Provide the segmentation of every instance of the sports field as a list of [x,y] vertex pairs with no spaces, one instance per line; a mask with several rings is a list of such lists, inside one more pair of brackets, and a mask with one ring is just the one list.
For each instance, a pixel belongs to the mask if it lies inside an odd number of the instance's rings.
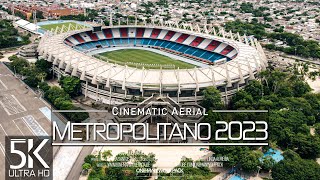
[[[56,27],[57,27],[61,28],[63,25],[67,28],[64,28],[63,32],[66,32],[69,26],[69,24],[70,24],[75,27],[77,24],[78,23],[72,22],[64,22],[60,23],[50,24],[44,25],[40,25],[41,28],[51,31],[49,30],[54,29],[55,31]],[[82,25],[81,25],[79,26],[84,26]],[[83,29],[81,28],[80,28],[78,29]]]
[[164,69],[177,69],[178,67],[181,69],[194,68],[195,65],[190,64],[188,63],[173,59],[169,57],[160,54],[145,50],[137,49],[126,49],[122,50],[118,50],[109,52],[102,53],[95,56],[98,58],[105,61],[110,61],[110,62],[122,65],[127,65],[133,67],[141,68],[144,67],[147,69],[160,69],[161,67]]

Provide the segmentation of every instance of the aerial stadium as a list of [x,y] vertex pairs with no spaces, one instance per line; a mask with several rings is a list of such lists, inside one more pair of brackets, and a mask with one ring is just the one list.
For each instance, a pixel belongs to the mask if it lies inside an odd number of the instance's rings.
[[96,26],[79,30],[47,32],[42,38],[38,47],[39,55],[48,61],[53,63],[54,74],[58,77],[69,75],[79,77],[82,82],[82,91],[85,96],[107,104],[118,104],[122,101],[127,101],[136,97],[148,98],[155,94],[166,95],[179,103],[201,101],[203,90],[210,86],[215,86],[219,91],[227,104],[229,97],[247,84],[250,80],[254,79],[257,73],[265,68],[267,64],[265,55],[261,46],[254,37],[227,32],[221,27],[216,27],[212,25],[197,25],[162,22],[158,24],[153,24],[131,25],[122,25]]

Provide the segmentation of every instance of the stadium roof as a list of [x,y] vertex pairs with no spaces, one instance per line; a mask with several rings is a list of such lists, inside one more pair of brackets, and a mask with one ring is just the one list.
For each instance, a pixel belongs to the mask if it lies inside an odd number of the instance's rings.
[[[105,84],[108,88],[110,83],[121,85],[123,90],[126,87],[145,89],[147,88],[164,90],[175,89],[194,89],[197,91],[201,88],[212,86],[224,86],[231,87],[233,82],[238,82],[243,85],[245,78],[254,79],[254,74],[265,68],[266,64],[266,59],[261,46],[254,38],[249,44],[246,37],[242,37],[238,40],[229,39],[224,35],[222,37],[211,35],[207,33],[198,32],[172,27],[154,26],[154,28],[166,29],[183,33],[187,33],[206,38],[217,40],[228,44],[232,46],[237,50],[238,54],[233,60],[229,61],[224,64],[190,69],[163,70],[159,69],[151,69],[151,70],[132,68],[101,61],[82,52],[80,52],[65,44],[64,40],[71,35],[90,30],[91,29],[85,29],[78,31],[74,31],[56,35],[51,35],[47,34],[42,38],[38,48],[39,54],[44,57],[49,61],[51,61],[60,68],[74,76],[78,76],[82,80],[88,80],[95,84]],[[111,28],[131,27],[129,25],[125,26],[114,26]],[[245,43],[241,42],[245,40]]]
[[30,23],[31,22],[21,19],[15,22],[18,26],[24,26]]
[[21,19],[15,22],[15,24],[19,26],[19,27],[29,31],[36,34],[39,34],[39,32],[37,32],[37,29],[41,28],[40,27],[33,23],[31,23],[28,21]]

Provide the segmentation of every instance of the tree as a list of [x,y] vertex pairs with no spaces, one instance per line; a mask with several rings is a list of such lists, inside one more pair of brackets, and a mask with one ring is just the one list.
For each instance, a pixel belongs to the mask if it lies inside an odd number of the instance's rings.
[[251,95],[255,101],[256,101],[262,98],[263,94],[263,86],[259,81],[255,80],[252,81],[251,80],[247,86],[246,86],[244,90],[250,94],[251,94]]
[[85,163],[82,165],[82,169],[85,170],[89,170],[91,168],[91,164],[87,163]]
[[70,96],[62,89],[56,86],[51,87],[46,93],[45,91],[45,97],[52,103],[54,103],[57,98],[63,98],[65,100],[70,100]]
[[314,126],[315,132],[316,134],[320,136],[320,123],[316,123]]
[[295,153],[291,151],[284,153],[284,160],[281,161],[272,167],[272,178],[275,180],[281,180],[285,179],[296,180],[319,180],[320,178],[320,165],[319,165],[313,160],[306,160],[302,159]]
[[50,68],[52,67],[52,63],[47,61],[43,59],[39,59],[41,60],[37,60],[35,63],[36,68],[40,71],[43,72],[47,73],[46,74],[46,78],[48,79],[52,77],[51,75]]
[[125,175],[122,169],[123,168],[117,167],[108,167],[106,170],[105,174],[107,175],[103,177],[107,180],[118,180],[125,179]]
[[257,171],[260,164],[260,162],[259,160],[262,156],[262,152],[256,151],[249,151],[251,152],[247,152],[245,155],[241,156],[239,163],[241,164],[242,169],[248,172],[253,172]]
[[300,97],[307,93],[311,91],[311,88],[306,82],[302,81],[297,81],[293,83],[293,93],[295,97]]
[[49,87],[48,83],[44,82],[39,82],[41,83],[38,83],[40,89],[45,92],[49,90],[50,89],[50,85]]
[[97,157],[91,154],[89,155],[88,155],[84,158],[84,162],[90,164],[92,164],[95,160],[96,158]]
[[103,152],[102,151],[102,155],[103,159],[107,161],[108,158],[112,156],[112,151],[111,150],[107,150]]
[[202,102],[202,106],[208,110],[211,109],[221,109],[223,106],[221,99],[221,95],[219,90],[218,90],[214,87],[209,87],[203,91],[203,95],[204,97]]
[[40,82],[38,78],[34,76],[28,76],[28,77],[24,79],[24,82],[31,87],[37,87],[38,83]]
[[63,110],[72,110],[74,107],[71,101],[66,99],[63,97],[59,97],[55,99],[53,103],[58,109]]
[[[29,38],[29,36],[20,35],[13,25],[11,21],[7,20],[0,20],[0,30],[1,28],[0,35],[0,49],[2,48],[6,48],[11,47],[18,46],[30,43]],[[21,39],[19,38],[17,37],[21,37]]]
[[[89,116],[88,112],[71,112],[69,113],[64,113],[68,118],[70,121],[78,123],[83,121],[89,118]],[[79,110],[82,111],[80,110],[84,111],[83,110],[82,108],[73,106],[72,110]]]
[[248,109],[252,109],[253,103],[254,101],[252,95],[247,92],[243,90],[238,91],[233,97],[232,96],[231,107],[235,109],[243,108]]
[[261,163],[261,168],[268,171],[271,170],[276,163],[274,159],[273,158],[269,156],[266,156],[262,158]]
[[320,141],[319,137],[316,136],[306,135],[299,133],[294,137],[292,137],[292,145],[290,146],[294,147],[291,149],[296,149],[296,151],[302,158],[313,159],[317,158],[320,153]]
[[13,70],[15,70],[16,73],[21,74],[25,68],[27,68],[29,65],[28,61],[22,58],[20,58],[15,55],[12,56],[11,55],[8,59],[11,61],[10,65]]
[[81,90],[81,82],[79,78],[74,77],[70,76],[65,76],[67,77],[62,77],[59,82],[59,83],[64,90],[66,92],[72,97],[78,96],[80,94]]

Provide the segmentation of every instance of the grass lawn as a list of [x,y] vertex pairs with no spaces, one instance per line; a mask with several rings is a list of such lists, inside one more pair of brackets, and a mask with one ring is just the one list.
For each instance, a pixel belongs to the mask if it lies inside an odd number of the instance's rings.
[[97,57],[102,60],[103,60],[107,61],[106,57],[111,62],[123,65],[127,64],[129,66],[133,67],[142,68],[143,66],[147,69],[158,69],[162,66],[163,69],[177,69],[178,67],[181,69],[193,68],[196,66],[182,61],[173,59],[169,57],[156,53],[150,51],[138,49],[125,49],[123,50],[119,50],[108,52],[102,53],[96,56]]
[[66,32],[68,27],[69,27],[69,23],[70,24],[74,26],[76,26],[77,23],[73,22],[65,22],[63,23],[59,23],[53,24],[43,25],[39,26],[42,28],[50,31],[53,27],[54,31],[56,28],[57,27],[61,28],[63,25],[67,28],[62,31]]

